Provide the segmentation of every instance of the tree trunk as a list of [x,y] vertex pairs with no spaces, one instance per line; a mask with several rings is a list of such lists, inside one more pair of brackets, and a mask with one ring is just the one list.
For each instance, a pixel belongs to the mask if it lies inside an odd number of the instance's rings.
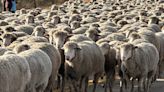
[[34,8],[36,8],[37,7],[36,0],[34,0]]
[[55,0],[51,0],[52,4],[55,4]]

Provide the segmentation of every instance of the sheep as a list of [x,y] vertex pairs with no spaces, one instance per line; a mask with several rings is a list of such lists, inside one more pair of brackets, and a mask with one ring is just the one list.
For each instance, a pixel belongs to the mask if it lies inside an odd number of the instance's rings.
[[76,21],[74,21],[70,23],[71,29],[76,29],[80,27],[80,25],[81,27],[80,22]]
[[17,18],[13,16],[9,17],[8,17],[3,20],[7,22],[9,23],[15,20],[17,20]]
[[110,32],[103,32],[99,33],[99,39],[101,39],[105,38],[109,35],[113,33]]
[[130,34],[128,38],[129,40],[129,42],[133,42],[134,40],[142,38],[140,36],[140,35],[135,32],[134,32]]
[[9,50],[6,48],[0,47],[0,56],[1,56],[7,51]]
[[63,26],[62,31],[65,31],[69,33],[70,35],[72,32],[72,31],[71,27],[67,26],[65,27],[64,28]]
[[109,26],[103,26],[98,29],[101,30],[103,32],[117,32],[117,29],[113,27]]
[[87,41],[94,41],[92,39],[82,34],[76,34],[78,35],[74,35],[68,38],[70,39],[67,40],[72,41],[78,42]]
[[47,92],[51,91],[55,89],[55,82],[58,72],[59,69],[61,64],[61,56],[58,50],[52,45],[48,43],[42,42],[32,42],[27,44],[33,49],[39,49],[46,53],[49,57],[51,61],[52,65],[52,72],[48,82],[48,85],[45,91]]
[[85,33],[88,28],[88,27],[83,26],[78,28],[74,30],[72,30],[73,35],[74,34],[81,34]]
[[[85,35],[79,35],[81,34],[77,35],[73,35],[73,36],[68,34],[67,32],[63,31],[58,31],[54,33],[53,36],[53,44],[55,44],[56,48],[58,48],[59,51],[61,56],[61,66],[59,70],[60,72],[59,73],[62,77],[62,79],[64,79],[65,75],[66,74],[63,74],[65,70],[64,70],[65,56],[63,50],[61,48],[63,47],[64,43],[68,41],[69,40],[74,41],[78,41],[76,42],[81,41],[89,40],[92,41],[90,38],[83,36]],[[64,85],[63,82],[62,85]],[[63,81],[65,80],[63,80],[61,80]],[[63,91],[63,88],[62,89]]]
[[17,31],[24,32],[30,35],[33,33],[34,27],[27,25],[21,25],[19,26],[18,26],[15,28]]
[[30,24],[35,23],[35,19],[34,21],[35,17],[31,14],[30,14],[28,15],[27,15],[25,19],[26,19],[25,24]]
[[146,40],[153,44],[154,45],[155,45],[159,52],[160,47],[159,49],[159,43],[156,36],[154,35],[156,34],[151,31],[144,29],[146,28],[142,28],[138,30],[139,32],[138,33],[142,39]]
[[156,24],[149,24],[148,27],[148,29],[152,30],[154,32],[161,32],[161,31],[160,27]]
[[35,26],[33,33],[32,34],[36,36],[40,36],[43,37],[46,31],[42,26],[37,26],[36,28]]
[[12,42],[16,41],[16,39],[20,37],[27,36],[27,34],[23,32],[8,32],[10,33],[6,32],[8,33],[4,33],[1,37],[3,41],[2,45],[5,47],[10,45]]
[[52,10],[54,11],[49,12],[47,16],[48,21],[52,16],[57,15],[57,10]]
[[92,27],[88,29],[85,33],[86,36],[90,38],[94,41],[96,42],[98,40],[99,36],[99,31],[96,27]]
[[69,36],[68,32],[64,31],[57,31],[53,33],[52,36],[52,41],[53,39],[52,43],[55,44],[55,45],[57,48],[61,48],[64,44],[66,40],[67,40]]
[[159,24],[159,20],[158,17],[151,17],[149,20],[148,24]]
[[164,54],[163,50],[163,46],[164,42],[163,44],[164,40],[164,33],[160,32],[154,34],[156,35],[159,45],[159,56],[160,54],[159,58],[160,56],[159,65],[159,76],[157,77],[162,78],[163,76],[163,71],[162,73],[163,69],[163,57],[164,59],[163,55],[164,57],[163,53]]
[[[129,78],[130,80],[131,76],[133,78],[137,78],[138,80],[138,88],[139,92],[149,92],[149,88],[153,79],[156,75],[158,66],[159,58],[159,54],[157,49],[153,44],[149,43],[143,43],[145,42],[138,44],[137,45],[129,43],[124,43],[126,44],[121,45],[120,50],[121,61],[122,61],[121,65],[121,69],[123,73],[123,78]],[[133,91],[133,88],[130,90]]]
[[22,42],[24,43],[35,42],[47,42],[48,44],[48,39],[47,39],[44,37],[37,37],[29,35],[21,37],[18,37],[14,34],[8,33],[6,33],[2,35],[2,41],[3,39],[2,44],[2,46],[6,47],[10,49],[12,49],[18,44]]
[[18,38],[17,41],[21,40],[25,40],[23,41],[24,43],[29,42],[47,42],[48,44],[48,39],[44,38],[46,37],[41,37],[29,36],[30,37],[26,39],[26,37],[22,38],[24,37],[20,38]]
[[2,45],[5,47],[8,46],[14,41],[17,39],[16,35],[9,33],[5,33],[7,34],[3,34],[1,38],[2,38],[2,43],[3,41]]
[[98,19],[96,17],[92,16],[88,16],[82,20],[82,23],[85,23],[83,24],[87,23],[91,23],[98,22]]
[[60,17],[55,15],[53,16],[52,16],[51,20],[52,18],[51,23],[53,23],[55,25],[61,23]]
[[9,25],[9,23],[2,20],[0,22],[0,26],[4,26]]
[[45,19],[44,14],[40,14],[36,16],[36,19],[39,21],[44,21]]
[[0,81],[4,81],[0,83],[0,85],[3,85],[0,89],[1,92],[24,92],[25,89],[27,84],[28,84],[31,78],[31,74],[30,69],[28,63],[26,59],[14,54],[7,54],[0,57],[0,68],[1,66],[0,73],[1,73],[0,77]]
[[111,41],[115,40],[122,41],[126,41],[126,38],[123,33],[114,33],[109,35],[104,39],[109,39]]
[[102,38],[103,39],[98,39],[100,40],[96,41],[96,44],[100,44],[104,42],[105,42],[109,43],[110,41],[110,40]]
[[49,78],[51,74],[52,70],[52,64],[50,59],[48,55],[44,52],[38,49],[30,49],[30,47],[29,46],[25,44],[22,44],[17,46],[14,49],[14,50],[17,54],[18,53],[19,56],[25,58],[27,61],[29,65],[31,74],[31,78],[30,82],[27,85],[25,92],[43,92],[46,88],[48,84]]
[[73,41],[77,41],[75,42],[81,41],[90,40],[90,41],[92,40],[88,37],[87,37],[84,35],[83,34],[71,35],[64,31],[56,31],[53,35],[53,42],[57,48],[60,48],[58,49],[62,48],[62,47],[66,41],[70,40]]
[[56,10],[58,10],[58,5],[55,5],[55,4],[51,6],[51,11]]
[[12,32],[17,31],[13,28],[15,27],[9,26],[5,26],[4,29],[2,28],[4,32]]
[[[65,70],[67,78],[71,80],[74,87],[75,92],[79,92],[81,90],[82,86],[82,81],[85,80],[85,92],[87,92],[87,88],[89,75],[93,74],[94,76],[93,84],[94,82],[93,92],[95,92],[97,83],[99,77],[101,77],[101,76],[104,71],[104,64],[105,60],[102,53],[100,49],[95,43],[96,42],[90,41],[88,41],[78,42],[69,41],[64,44],[63,48],[65,56]],[[77,88],[76,84],[79,80],[80,82],[80,86],[81,87]],[[100,68],[97,68],[98,67]]]
[[[48,91],[55,89],[55,80],[58,73],[59,68],[61,64],[61,56],[58,50],[52,45],[47,42],[38,41],[38,43],[36,38],[36,42],[34,38],[34,41],[29,41],[31,40],[27,41],[26,40],[24,41],[16,41],[13,43],[12,43],[10,48],[12,49],[18,45],[22,43],[27,43],[25,44],[31,45],[29,46],[33,49],[39,49],[43,51],[48,55],[51,60],[52,64],[52,71],[51,75],[49,79],[48,85],[46,89]],[[29,39],[31,39],[30,37]]]
[[13,31],[15,32],[8,32],[15,35],[16,35],[17,38],[29,35],[27,33],[23,32]]
[[107,92],[107,83],[109,86],[110,92],[114,92],[112,90],[113,83],[115,78],[115,70],[117,63],[116,57],[116,53],[115,49],[112,48],[109,44],[110,43],[104,42],[101,43],[97,45],[100,47],[100,48],[105,58],[105,66],[106,80],[105,88],[105,92]]
[[26,12],[28,11],[24,8],[22,8],[22,10],[21,8],[19,12],[20,14],[21,15],[28,13]]

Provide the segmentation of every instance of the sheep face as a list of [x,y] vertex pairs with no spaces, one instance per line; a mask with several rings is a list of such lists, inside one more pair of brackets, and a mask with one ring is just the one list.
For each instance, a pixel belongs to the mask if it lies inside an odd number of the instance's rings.
[[63,47],[65,58],[66,64],[68,64],[68,65],[73,67],[73,60],[76,56],[76,52],[82,49],[78,46],[78,44],[74,42],[67,42]]
[[70,24],[72,29],[76,29],[80,27],[80,22],[75,21]]
[[129,38],[129,42],[133,42],[134,40],[142,38],[136,33],[131,33],[133,34],[129,34],[131,35],[127,38]]
[[3,41],[2,45],[5,47],[10,45],[12,42],[16,40],[16,36],[13,34],[4,34],[2,37],[2,41]]
[[60,23],[60,21],[61,21],[59,16],[54,15],[52,18],[51,23],[56,24]]
[[13,27],[9,26],[5,28],[5,31],[8,32],[12,32],[16,31]]
[[99,38],[99,34],[97,30],[94,30],[90,29],[92,30],[87,30],[87,33],[86,31],[85,35],[90,38],[94,41],[97,41]]
[[58,31],[54,33],[53,36],[54,41],[53,42],[58,49],[61,49],[66,41],[66,40],[68,37],[68,33],[64,31]]
[[32,33],[36,36],[44,36],[45,32],[45,29],[41,26],[39,26],[34,29],[34,33]]
[[132,55],[133,55],[133,51],[135,47],[134,45],[128,43],[123,45],[120,47],[120,53],[121,61],[124,61],[122,62],[127,61],[130,59],[131,59]]
[[148,24],[154,24],[152,23],[157,24],[159,23],[159,19],[156,17],[152,17],[151,19],[150,17]]
[[26,22],[27,24],[32,23],[34,23],[34,16],[30,15],[29,14],[26,18]]
[[30,49],[30,46],[26,44],[22,44],[20,45],[19,45],[14,48],[14,52],[17,53],[19,53]]

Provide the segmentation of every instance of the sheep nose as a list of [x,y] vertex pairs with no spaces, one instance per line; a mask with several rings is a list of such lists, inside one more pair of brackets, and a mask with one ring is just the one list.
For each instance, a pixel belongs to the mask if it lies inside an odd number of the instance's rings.
[[68,60],[69,62],[70,59],[68,55],[67,57],[66,55],[65,60]]
[[126,59],[126,57],[122,57],[122,61],[125,61]]
[[7,44],[6,42],[4,45],[5,47],[9,45]]

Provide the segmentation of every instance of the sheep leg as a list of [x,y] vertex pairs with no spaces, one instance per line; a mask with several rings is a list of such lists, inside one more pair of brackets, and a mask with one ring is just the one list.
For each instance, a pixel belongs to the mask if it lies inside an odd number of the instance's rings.
[[45,88],[46,89],[48,82],[47,80],[46,82],[45,82],[36,88],[36,92],[44,92]]
[[136,79],[132,79],[131,84],[131,91],[129,92],[134,92],[134,80]]
[[144,83],[144,91],[146,92],[147,88],[148,84],[147,86],[148,80],[145,80]]
[[98,81],[98,80],[100,76],[99,74],[95,74],[94,76],[93,85],[94,83],[93,87],[93,91],[91,92],[95,92],[96,90],[97,85]]
[[[65,64],[65,59],[64,50],[59,49],[61,50],[59,50],[61,57],[61,61],[62,61],[61,65],[59,69],[59,74],[60,74],[62,78],[62,83],[59,78],[58,80],[59,82],[57,83],[61,86],[61,92],[64,92],[65,82],[65,67],[64,69],[65,65],[64,62]],[[62,85],[60,85],[60,84],[61,84]]]
[[109,86],[110,92],[113,92],[112,88],[113,82],[111,79],[108,83],[109,83]]
[[113,83],[115,79],[114,76],[115,78],[115,70],[112,70],[114,71],[110,71],[112,72],[108,74],[110,74],[109,77],[110,75],[109,80],[108,84],[109,82],[109,86],[110,92],[113,92],[112,87],[113,89]]
[[127,91],[127,83],[126,79],[122,78],[120,82],[120,92],[123,92],[123,85]]
[[64,92],[65,82],[65,76],[63,76],[62,79],[62,83],[61,92]]
[[112,88],[114,77],[115,76],[111,73],[108,73],[106,77],[105,90],[105,92],[107,92],[108,88],[107,90],[107,84],[109,87],[110,92],[113,92]]
[[109,82],[108,78],[108,74],[106,77],[106,81],[104,85],[105,89],[104,88],[104,92],[107,92],[107,83]]
[[35,88],[33,88],[27,91],[25,92],[37,92]]
[[149,72],[148,75],[147,83],[147,87],[145,92],[149,92],[149,89],[152,83],[153,79],[156,75],[156,71],[151,71],[153,72]]
[[144,92],[143,88],[144,82],[144,78],[142,77],[138,79],[138,92]]
[[84,77],[83,77],[80,79],[80,83],[79,88],[80,92],[83,92],[83,90],[82,86]]
[[87,78],[89,77],[85,78],[85,92],[87,92],[88,86],[88,82],[89,78]]
[[57,78],[57,89],[61,88],[60,87],[61,79],[60,80],[60,75],[58,75]]
[[121,79],[120,82],[120,92],[123,92],[123,79]]
[[73,88],[74,88],[74,92],[79,92],[78,86],[76,81],[74,80],[72,80]]

